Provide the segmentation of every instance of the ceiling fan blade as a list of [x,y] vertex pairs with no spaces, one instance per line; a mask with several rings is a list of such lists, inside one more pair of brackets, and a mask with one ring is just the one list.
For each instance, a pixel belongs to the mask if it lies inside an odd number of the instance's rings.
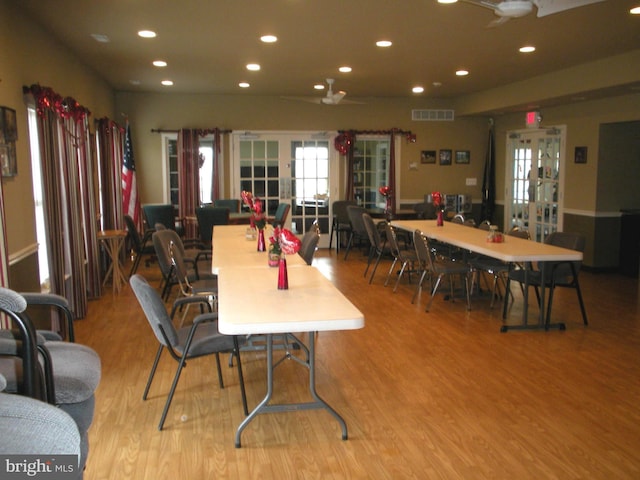
[[495,19],[490,22],[487,26],[487,28],[493,28],[501,25],[505,23],[510,20],[511,17],[507,17],[503,16]]
[[537,17],[541,17],[561,12],[567,10],[601,2],[605,0],[533,0],[533,2],[537,8]]
[[300,101],[304,102],[317,104],[321,104],[324,97],[301,96],[300,96],[282,96],[281,98],[288,100]]

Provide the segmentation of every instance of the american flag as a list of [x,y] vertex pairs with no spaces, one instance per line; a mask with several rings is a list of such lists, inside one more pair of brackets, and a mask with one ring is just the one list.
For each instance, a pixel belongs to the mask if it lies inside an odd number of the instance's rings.
[[129,215],[133,219],[135,224],[138,225],[140,218],[140,202],[138,197],[135,165],[129,124],[127,121],[123,160],[122,179],[123,203],[123,211],[125,215]]

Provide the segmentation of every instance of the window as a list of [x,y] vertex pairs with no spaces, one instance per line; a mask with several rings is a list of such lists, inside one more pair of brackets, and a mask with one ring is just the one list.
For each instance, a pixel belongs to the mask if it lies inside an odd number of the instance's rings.
[[35,207],[36,237],[38,248],[39,280],[43,291],[49,291],[49,275],[48,256],[44,215],[43,195],[43,186],[40,157],[40,153],[37,124],[36,111],[34,107],[28,106],[28,122],[30,143],[32,170],[34,203]]

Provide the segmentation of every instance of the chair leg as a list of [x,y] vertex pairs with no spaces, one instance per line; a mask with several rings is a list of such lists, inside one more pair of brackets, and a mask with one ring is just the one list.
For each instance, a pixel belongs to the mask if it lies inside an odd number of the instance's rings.
[[435,295],[437,291],[443,275],[441,274],[440,274],[437,279],[434,288],[432,289],[431,296],[427,305],[425,309],[426,312],[429,312],[432,303]]
[[136,252],[133,264],[129,274],[129,278],[130,277],[135,274],[140,263],[142,257],[141,253]]
[[583,299],[578,281],[576,276],[575,282],[575,286],[581,310],[584,325],[588,325],[588,323],[586,311],[584,304]]
[[186,360],[186,355],[183,355],[179,361],[177,370],[168,396],[165,405],[158,428],[161,432],[173,397],[181,374],[182,370],[185,366]]
[[164,347],[160,345],[156,354],[156,356],[151,370],[148,379],[143,395],[143,400],[147,399],[148,392],[149,390],[154,376]]
[[371,284],[376,271],[381,259],[382,254],[381,250],[378,254],[376,261],[369,280],[369,284]]
[[[400,280],[402,277],[404,273],[407,263],[408,262],[403,262],[403,264],[400,271],[398,275],[398,277],[394,286],[393,292],[395,293],[399,284]],[[409,280],[410,278],[410,271],[409,273]]]
[[[397,258],[394,258],[394,259],[391,265],[384,283],[385,288],[388,284],[389,278],[390,278],[394,268],[397,262]],[[394,290],[395,292],[395,289]]]
[[222,375],[220,360],[220,356],[218,352],[216,352],[215,356],[216,360],[216,364],[218,377],[219,383],[220,388],[223,389],[224,387],[224,383]]
[[344,260],[347,260],[351,247],[353,243],[353,239],[354,235],[352,231],[351,234],[350,234],[346,248]]
[[422,284],[427,273],[427,270],[424,270],[421,275],[420,277],[413,296],[411,301],[412,305],[414,303],[417,296],[421,290],[422,288]]

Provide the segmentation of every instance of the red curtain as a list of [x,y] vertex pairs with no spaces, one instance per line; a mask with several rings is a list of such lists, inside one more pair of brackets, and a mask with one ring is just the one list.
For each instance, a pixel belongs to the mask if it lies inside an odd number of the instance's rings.
[[197,237],[197,223],[195,215],[195,209],[200,205],[199,196],[199,131],[194,129],[181,129],[178,135],[178,161],[179,195],[179,215],[184,227],[186,238],[193,238]]

